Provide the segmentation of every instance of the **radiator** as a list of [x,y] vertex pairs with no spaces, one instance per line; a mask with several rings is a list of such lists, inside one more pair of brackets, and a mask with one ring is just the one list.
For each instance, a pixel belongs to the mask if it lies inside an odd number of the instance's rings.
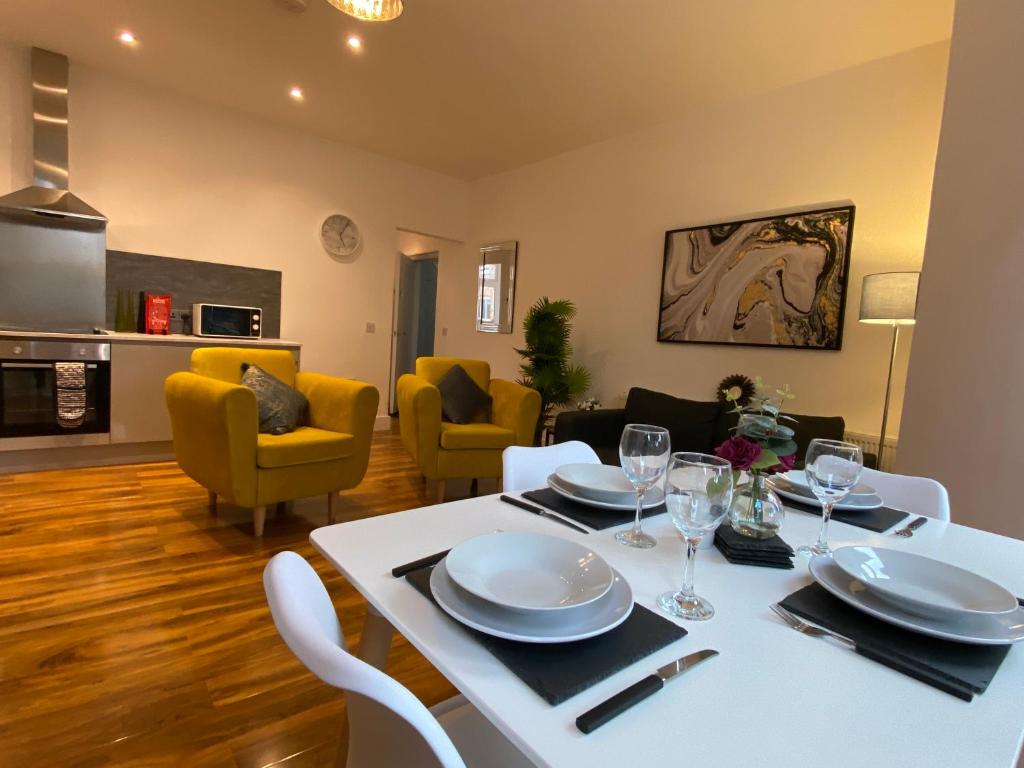
[[[846,441],[853,443],[861,447],[864,453],[878,454],[879,442],[878,436],[870,435],[862,433],[850,432],[846,432],[844,437]],[[882,458],[882,464],[878,469],[888,472],[892,472],[895,460],[898,441],[891,438],[887,438],[885,444],[885,452]]]

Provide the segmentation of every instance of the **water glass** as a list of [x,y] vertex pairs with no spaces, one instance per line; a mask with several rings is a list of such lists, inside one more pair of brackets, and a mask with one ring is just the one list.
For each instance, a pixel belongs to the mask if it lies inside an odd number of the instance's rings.
[[614,538],[623,545],[639,548],[650,548],[656,546],[656,540],[641,530],[641,518],[645,493],[659,482],[665,473],[670,453],[670,437],[668,431],[662,427],[640,424],[627,424],[623,431],[620,442],[620,460],[623,471],[637,493],[636,515],[632,529],[617,533]]
[[831,555],[832,551],[828,545],[828,526],[834,505],[845,498],[859,481],[863,466],[863,455],[860,447],[855,444],[832,440],[815,439],[810,442],[806,455],[805,472],[811,491],[822,505],[822,521],[817,542],[813,545],[805,545],[798,548],[798,553],[806,556]]
[[702,540],[716,529],[730,509],[733,493],[733,470],[730,462],[716,456],[698,453],[680,452],[672,455],[665,484],[666,505],[673,523],[686,542],[686,556],[682,587],[676,592],[666,592],[659,596],[658,603],[661,608],[672,615],[693,620],[708,620],[716,613],[709,601],[695,594],[693,586],[695,559]]

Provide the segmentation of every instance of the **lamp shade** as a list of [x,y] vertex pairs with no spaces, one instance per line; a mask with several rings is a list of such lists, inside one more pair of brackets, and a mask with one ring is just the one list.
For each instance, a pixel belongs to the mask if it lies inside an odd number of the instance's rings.
[[915,323],[919,278],[920,272],[889,272],[868,275],[863,278],[859,321],[867,323],[890,324],[911,324]]

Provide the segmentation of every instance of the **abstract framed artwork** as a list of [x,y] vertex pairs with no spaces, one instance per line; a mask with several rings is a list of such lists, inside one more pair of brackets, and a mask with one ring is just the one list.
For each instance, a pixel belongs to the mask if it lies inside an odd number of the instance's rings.
[[704,343],[829,350],[840,350],[855,207],[850,205],[666,231],[658,333],[659,342]]

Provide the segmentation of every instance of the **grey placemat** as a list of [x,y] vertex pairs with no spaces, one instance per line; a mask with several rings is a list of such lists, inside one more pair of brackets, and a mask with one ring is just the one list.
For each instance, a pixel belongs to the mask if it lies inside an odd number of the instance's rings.
[[[522,681],[550,704],[556,705],[664,647],[686,636],[687,630],[637,604],[628,618],[617,627],[599,636],[575,642],[551,644],[526,643],[501,639],[469,628],[462,627]],[[408,573],[405,577],[409,583],[436,606],[429,582],[433,565]]]
[[[633,521],[635,517],[635,511],[606,510],[593,507],[567,499],[548,487],[521,493],[524,498],[598,531]],[[665,512],[667,507],[663,504],[644,510],[641,517],[645,519]]]

